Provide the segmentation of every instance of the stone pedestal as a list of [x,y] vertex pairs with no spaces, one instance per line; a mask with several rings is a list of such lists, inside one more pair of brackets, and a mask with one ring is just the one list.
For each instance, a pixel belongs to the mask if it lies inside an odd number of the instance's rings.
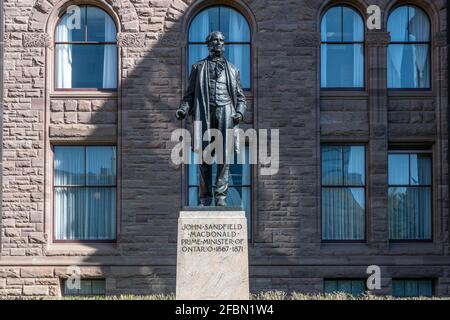
[[176,300],[244,300],[249,299],[248,252],[247,222],[244,211],[231,211],[212,207],[207,210],[199,210],[181,211],[178,222]]

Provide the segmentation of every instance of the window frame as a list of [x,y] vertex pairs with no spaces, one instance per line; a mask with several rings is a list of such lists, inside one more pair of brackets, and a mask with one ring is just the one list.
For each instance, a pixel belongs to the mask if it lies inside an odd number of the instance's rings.
[[68,294],[66,291],[66,284],[69,279],[68,278],[64,278],[60,280],[60,284],[61,296],[66,297],[78,297],[76,296],[84,297],[105,296],[106,296],[106,278],[81,278],[80,281],[80,290],[81,288],[81,282],[85,281],[89,281],[91,284],[91,292],[92,290],[92,286],[93,282],[100,282],[100,281],[104,282],[105,293],[101,294],[95,294],[91,293],[87,294]]
[[[358,91],[362,92],[366,91],[367,87],[367,72],[366,51],[367,53],[366,44],[366,38],[367,38],[365,25],[364,24],[365,19],[363,14],[355,7],[351,5],[345,3],[343,4],[334,4],[324,9],[320,17],[319,24],[319,33],[320,37],[319,54],[318,53],[319,61],[319,87],[320,91],[340,91],[344,92],[349,91]],[[350,45],[361,44],[363,51],[363,86],[359,87],[322,87],[322,45],[334,45]],[[341,15],[341,27],[343,31],[343,8],[347,8],[351,9],[358,14],[361,19],[363,23],[363,41],[353,41],[355,42],[348,41],[334,42],[326,41],[322,41],[322,32],[321,28],[323,19],[329,10],[336,7],[338,8],[342,8]]]
[[[386,87],[389,92],[415,92],[413,91],[422,92],[429,92],[433,91],[433,57],[432,52],[433,34],[432,29],[433,27],[431,18],[427,11],[423,8],[415,4],[409,3],[405,3],[403,4],[399,4],[392,8],[389,12],[386,22],[386,29],[388,33],[388,24],[392,14],[398,9],[402,7],[408,7],[408,22],[409,20],[409,8],[411,7],[419,10],[423,12],[426,16],[428,20],[429,28],[429,41],[415,41],[417,42],[409,41],[391,41],[390,39],[386,49]],[[429,87],[425,88],[390,88],[388,84],[388,79],[389,49],[390,45],[415,45],[428,45],[429,73]],[[407,26],[408,36],[409,39],[409,26]]]
[[[115,207],[114,216],[115,226],[114,239],[96,240],[62,240],[56,238],[56,224],[55,224],[57,212],[56,211],[56,196],[55,189],[61,187],[77,187],[81,188],[92,187],[97,187],[95,186],[86,186],[86,176],[85,179],[85,184],[81,186],[63,186],[55,185],[55,147],[84,147],[84,160],[86,164],[86,147],[116,147],[116,159],[118,159],[118,149],[116,144],[73,144],[69,145],[65,144],[55,144],[51,146],[52,156],[52,177],[51,181],[52,191],[52,224],[51,228],[52,234],[52,243],[61,244],[86,244],[90,243],[99,244],[105,243],[106,244],[112,244],[117,243],[119,227],[118,222],[119,199],[118,198],[118,163],[116,160],[116,173],[115,182],[114,186],[100,186],[107,188],[115,188]],[[85,165],[85,170],[87,169]]]
[[[320,231],[321,243],[327,244],[332,243],[330,244],[363,243],[367,243],[368,235],[368,226],[369,222],[368,215],[368,206],[367,204],[369,199],[367,182],[368,164],[367,158],[368,156],[367,151],[367,147],[366,143],[320,143],[320,161],[319,165],[320,181],[320,196],[319,207]],[[353,240],[349,239],[339,240],[334,239],[332,240],[327,240],[323,239],[322,227],[323,219],[322,201],[323,197],[323,188],[359,188],[364,189],[364,239]],[[353,147],[360,146],[364,147],[364,186],[358,185],[325,185],[325,187],[322,183],[322,148],[325,147],[348,147],[346,146]],[[326,279],[329,280],[334,280],[332,279]]]
[[[249,58],[249,73],[250,86],[247,88],[241,87],[245,94],[249,94],[253,91],[254,87],[253,66],[254,51],[253,48],[253,32],[252,27],[247,16],[239,9],[231,5],[226,4],[222,3],[210,5],[197,9],[192,15],[192,17],[187,25],[186,34],[186,78],[187,76],[186,82],[189,77],[190,72],[189,57],[189,51],[190,45],[205,45],[208,43],[206,41],[198,42],[190,41],[189,36],[190,29],[193,22],[199,14],[203,12],[212,8],[219,8],[224,7],[235,11],[241,15],[245,20],[249,29],[250,37],[249,42],[240,42],[226,41],[224,42],[225,48],[229,45],[248,45],[250,53]],[[219,26],[220,24],[220,13],[219,15]],[[243,71],[239,70],[241,75]],[[241,83],[242,85],[242,78]]]
[[[436,286],[436,279],[434,278],[421,277],[417,278],[412,278],[405,277],[401,278],[392,278],[391,281],[391,294],[393,297],[400,298],[405,298],[424,297],[431,297],[435,296]],[[394,296],[393,287],[394,281],[402,281],[403,283],[403,289],[405,289],[405,281],[412,281],[410,280],[417,281],[430,281],[431,283],[431,296],[409,296],[405,295],[401,296]]]
[[327,293],[325,292],[326,282],[329,281],[336,281],[337,286],[339,283],[339,281],[351,281],[349,282],[358,281],[362,281],[364,285],[364,292],[360,295],[357,296],[361,296],[369,290],[367,286],[367,279],[361,278],[324,278],[323,281],[323,286],[322,290],[323,294],[343,293],[345,294],[354,295],[351,293],[349,293],[341,291],[336,291],[331,293]]
[[[388,239],[389,243],[433,243],[434,241],[434,178],[434,168],[433,163],[434,159],[432,150],[424,149],[425,150],[405,149],[392,149],[388,151],[388,158],[387,163],[388,167],[387,182],[387,197],[389,194],[389,188],[394,187],[405,187],[409,188],[412,187],[416,188],[425,187],[430,187],[430,239],[390,239],[390,226],[389,197],[388,200],[387,210],[388,220]],[[389,156],[393,154],[394,156],[395,154],[408,155],[409,170],[410,170],[411,158],[410,156],[416,154],[425,154],[429,155],[430,159],[430,177],[431,185],[393,185],[389,184]],[[408,174],[410,175],[410,171]]]
[[[54,48],[53,53],[53,62],[52,66],[53,70],[53,88],[54,92],[99,92],[97,93],[106,92],[117,92],[119,85],[119,50],[117,40],[113,42],[87,41],[87,21],[85,26],[84,35],[86,41],[72,41],[66,42],[56,41],[56,36],[57,28],[61,21],[63,17],[67,14],[66,10],[61,10],[58,15],[54,28],[53,35],[53,44]],[[57,79],[56,75],[57,69],[56,67],[57,55],[56,45],[116,45],[116,65],[115,67],[117,71],[116,88],[91,88],[87,87],[79,88],[57,88]],[[90,7],[94,7],[101,10],[111,18],[115,26],[116,32],[116,38],[119,30],[116,20],[109,12],[102,7],[95,5],[96,4],[87,3],[80,6],[82,10]]]

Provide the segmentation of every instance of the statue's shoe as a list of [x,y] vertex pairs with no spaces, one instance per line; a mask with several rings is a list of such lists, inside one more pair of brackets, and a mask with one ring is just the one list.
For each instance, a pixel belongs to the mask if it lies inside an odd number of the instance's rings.
[[225,198],[218,198],[216,204],[216,206],[226,206],[226,202]]

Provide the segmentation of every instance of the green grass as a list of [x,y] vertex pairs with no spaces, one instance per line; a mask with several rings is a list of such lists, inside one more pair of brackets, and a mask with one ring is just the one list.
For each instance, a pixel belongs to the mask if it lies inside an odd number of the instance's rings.
[[[266,291],[255,294],[251,294],[251,300],[450,300],[450,297],[422,297],[400,298],[389,296],[378,296],[368,293],[361,296],[354,296],[344,293],[322,294],[307,294],[295,292],[289,293],[282,291]],[[156,294],[154,295],[119,295],[97,296],[77,296],[55,297],[42,297],[39,299],[45,299],[58,300],[62,299],[67,300],[175,300],[175,294]]]

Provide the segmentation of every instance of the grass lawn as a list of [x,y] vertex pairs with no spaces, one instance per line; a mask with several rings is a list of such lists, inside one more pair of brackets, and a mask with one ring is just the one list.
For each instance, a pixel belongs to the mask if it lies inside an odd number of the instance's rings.
[[[314,295],[294,292],[288,293],[281,291],[268,291],[255,294],[251,294],[251,300],[450,300],[450,297],[421,297],[399,298],[388,296],[378,296],[368,293],[361,296],[354,296],[342,293],[324,294],[320,294]],[[155,295],[124,295],[90,296],[77,296],[55,297],[43,297],[39,299],[60,300],[58,299],[73,300],[175,300],[175,294],[157,294]]]

